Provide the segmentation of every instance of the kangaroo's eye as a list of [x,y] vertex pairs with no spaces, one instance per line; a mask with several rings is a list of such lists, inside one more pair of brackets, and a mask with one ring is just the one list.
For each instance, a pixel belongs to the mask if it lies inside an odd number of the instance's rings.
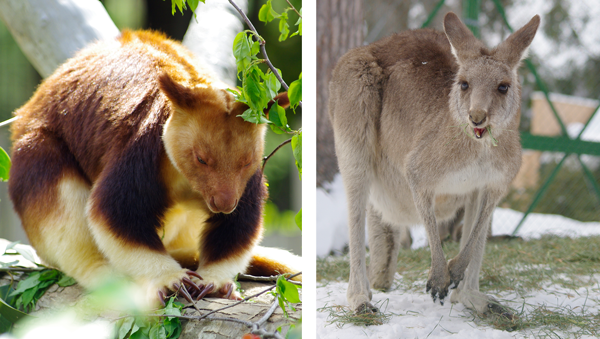
[[468,89],[469,88],[469,84],[465,81],[461,82],[461,89],[464,91]]
[[197,159],[200,164],[206,165],[206,162],[203,160],[198,156],[197,155]]
[[506,94],[508,90],[509,86],[505,84],[502,84],[498,86],[498,91],[502,94]]

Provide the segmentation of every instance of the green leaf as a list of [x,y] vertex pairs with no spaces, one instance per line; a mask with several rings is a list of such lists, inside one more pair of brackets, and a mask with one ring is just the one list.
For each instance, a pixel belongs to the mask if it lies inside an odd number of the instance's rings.
[[296,326],[297,325],[292,324],[288,332],[287,333],[285,338],[288,339],[302,339],[302,325],[300,322],[300,324]]
[[149,335],[150,339],[166,339],[166,335],[165,328],[158,323],[156,323],[150,328]]
[[288,90],[288,97],[290,101],[290,106],[295,109],[298,105],[299,103],[302,99],[302,73],[300,73],[299,79],[296,80],[291,83]]
[[279,19],[279,29],[280,33],[279,40],[280,42],[284,41],[288,38],[289,32],[289,24],[287,23],[288,17],[287,12],[284,12],[280,14]]
[[195,12],[198,6],[200,1],[202,1],[202,3],[205,3],[205,0],[187,0],[187,3],[192,12]]
[[1,318],[7,319],[9,321],[14,324],[15,323],[21,319],[28,317],[30,317],[29,315],[14,308],[8,304],[2,299],[0,299],[0,312]]
[[271,0],[268,0],[267,3],[262,6],[259,12],[259,17],[258,17],[260,21],[267,23],[273,20],[278,17],[279,17],[279,14],[273,10]]
[[288,302],[295,303],[301,303],[299,296],[298,290],[298,286],[293,284],[288,281],[282,276],[280,276],[277,281],[278,290],[284,297]]
[[1,146],[0,148],[0,181],[8,181],[9,177],[9,173],[11,165],[11,161],[8,155]]
[[71,286],[77,283],[75,279],[66,275],[61,276],[63,277],[56,283],[60,286],[63,287]]
[[248,101],[248,104],[253,111],[257,112],[261,112],[267,106],[268,100],[265,87],[260,81],[263,74],[261,70],[256,67],[252,67],[250,71],[243,84],[243,92],[245,97]]
[[283,134],[284,130],[288,129],[287,124],[287,120],[285,112],[285,109],[278,105],[278,103],[274,103],[271,107],[269,111],[269,119],[272,123],[271,128],[275,133],[279,134]]
[[295,218],[296,225],[302,230],[302,207],[296,215]]
[[238,73],[244,71],[249,65],[251,61],[251,47],[246,36],[246,32],[241,32],[236,35],[233,44],[233,54],[236,59],[237,71]]
[[17,289],[10,294],[11,296],[15,296],[22,293],[31,288],[36,286],[40,283],[39,276],[39,272],[35,272],[25,279],[20,281],[17,286]]
[[300,16],[295,24],[297,27],[298,25],[298,30],[289,37],[292,37],[298,35],[302,36],[302,16],[301,18],[302,13],[302,9],[300,9],[299,12]]
[[128,317],[128,318],[123,319],[119,326],[118,331],[118,339],[122,339],[126,338],[132,329],[134,325],[134,320],[136,320],[132,317]]
[[[269,101],[273,99],[278,93],[281,87],[281,83],[278,80],[276,76],[273,72],[270,72],[266,75],[264,84],[265,83],[267,90],[267,97]],[[280,75],[281,75],[281,71],[277,70],[279,74]]]
[[302,132],[297,133],[299,134],[293,136],[292,139],[292,144],[293,154],[296,161],[296,165],[298,169],[299,173],[300,181],[302,177]]

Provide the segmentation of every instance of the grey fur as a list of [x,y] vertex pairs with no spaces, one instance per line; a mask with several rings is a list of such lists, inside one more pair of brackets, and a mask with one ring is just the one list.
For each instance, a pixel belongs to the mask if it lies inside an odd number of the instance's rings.
[[[478,277],[492,213],[520,167],[521,149],[518,131],[520,116],[520,86],[516,72],[539,25],[539,16],[535,16],[530,22],[494,49],[488,49],[476,39],[454,13],[448,13],[444,19],[445,34],[431,30],[419,30],[404,32],[350,51],[340,59],[332,75],[329,106],[339,164],[347,195],[350,244],[350,279],[347,295],[350,306],[358,312],[372,311],[370,288],[390,289],[395,271],[401,235],[409,225],[425,224],[431,250],[432,263],[426,288],[434,299],[444,300],[450,287],[457,287],[451,299],[484,314],[496,300],[479,292]],[[460,253],[446,264],[438,229],[440,224],[452,222],[464,206],[465,211]],[[365,259],[365,217],[368,221],[371,262],[368,279]],[[491,127],[497,146],[487,130],[481,133],[487,126]],[[503,95],[500,85],[507,85],[509,90]]]

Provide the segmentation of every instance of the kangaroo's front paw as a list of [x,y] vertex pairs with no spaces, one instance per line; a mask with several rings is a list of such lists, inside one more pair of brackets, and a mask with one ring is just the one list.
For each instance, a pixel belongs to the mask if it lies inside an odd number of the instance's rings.
[[443,273],[434,272],[433,268],[429,274],[429,278],[426,285],[426,292],[430,292],[431,295],[434,302],[439,298],[441,306],[443,304],[445,299],[448,293],[448,289],[451,283],[451,279],[449,274],[447,270],[442,271]]
[[461,281],[464,279],[465,268],[460,267],[457,263],[458,262],[455,257],[448,262],[448,271],[450,276],[451,284],[450,288],[452,289],[456,289]]

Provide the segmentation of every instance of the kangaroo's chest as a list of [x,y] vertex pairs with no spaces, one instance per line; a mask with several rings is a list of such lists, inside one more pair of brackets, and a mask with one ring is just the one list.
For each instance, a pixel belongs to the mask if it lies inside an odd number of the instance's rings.
[[437,195],[442,194],[465,194],[484,187],[490,185],[503,182],[505,174],[499,169],[494,166],[491,161],[484,157],[468,163],[464,166],[456,170],[446,173],[441,179],[435,187],[435,191]]

